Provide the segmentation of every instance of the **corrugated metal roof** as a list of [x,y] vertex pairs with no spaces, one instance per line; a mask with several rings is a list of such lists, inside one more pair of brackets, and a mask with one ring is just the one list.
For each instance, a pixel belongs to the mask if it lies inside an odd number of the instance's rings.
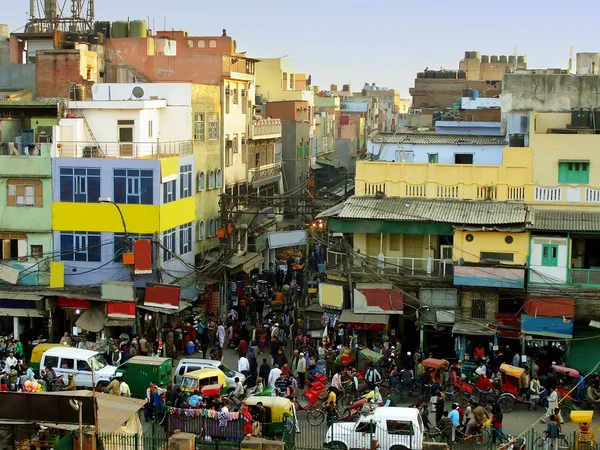
[[457,145],[506,145],[506,139],[502,136],[485,136],[463,135],[454,135],[430,133],[398,133],[396,134],[378,134],[372,139],[374,143],[410,144]]
[[524,224],[529,221],[529,210],[523,202],[504,202],[460,200],[424,199],[396,197],[379,198],[373,197],[359,197],[353,196],[342,204],[333,207],[321,213],[318,217],[336,217],[342,219],[382,220],[401,221],[419,221],[479,225]]
[[535,210],[531,228],[538,231],[593,232],[600,231],[600,212],[569,211],[551,210]]

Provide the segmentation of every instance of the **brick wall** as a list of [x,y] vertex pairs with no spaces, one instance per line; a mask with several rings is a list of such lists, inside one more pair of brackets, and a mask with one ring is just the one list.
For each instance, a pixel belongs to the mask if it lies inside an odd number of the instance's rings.
[[[474,320],[489,321],[487,322],[495,323],[497,311],[498,311],[498,294],[496,290],[462,290],[459,294],[460,298],[461,312],[461,316],[464,317],[463,321],[468,321],[470,317]],[[473,317],[473,301],[482,300],[485,302],[485,318]]]
[[414,87],[409,89],[409,91],[413,98],[413,107],[418,108],[447,108],[451,107],[453,103],[461,101],[462,93],[463,88],[470,88],[479,91],[480,96],[493,97],[498,96],[501,92],[501,87],[500,83],[493,85],[488,84],[484,81],[480,81],[461,79],[438,79],[416,78]]
[[[36,65],[36,98],[68,98],[69,94],[69,86],[72,84],[80,84],[86,86],[86,98],[91,98],[91,88],[92,82],[88,82],[86,75],[83,71],[87,71],[87,64],[95,66],[97,62],[88,55],[84,55],[83,61],[79,50],[51,50],[49,51],[38,51]],[[93,73],[97,73],[97,69],[93,69]]]

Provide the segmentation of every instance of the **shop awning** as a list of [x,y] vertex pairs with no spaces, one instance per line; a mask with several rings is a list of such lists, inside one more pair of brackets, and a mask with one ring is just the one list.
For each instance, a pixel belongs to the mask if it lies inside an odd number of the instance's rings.
[[230,273],[233,274],[241,272],[249,272],[255,269],[263,264],[264,260],[262,256],[257,253],[251,252],[247,252],[246,255],[233,257],[229,262],[224,264],[224,266],[230,269]]
[[177,314],[186,309],[192,306],[191,304],[180,300],[178,310],[173,309],[159,308],[159,307],[144,305],[136,305],[137,308],[140,309],[153,312],[167,314]]
[[403,293],[387,284],[367,283],[357,283],[354,292],[354,312],[358,314],[403,314]]
[[90,308],[83,312],[79,318],[76,322],[77,327],[87,331],[94,332],[100,332],[104,327],[104,325],[107,319],[104,309],[104,305],[96,305],[91,306]]
[[25,317],[29,318],[44,317],[41,312],[36,309],[16,308],[0,308],[0,316],[7,317]]
[[10,292],[3,290],[0,293],[0,300],[15,300],[34,301],[38,301],[43,299],[42,295],[26,293],[24,292]]
[[572,338],[573,332],[573,320],[566,320],[561,317],[532,317],[524,313],[521,316],[521,333],[524,334],[568,339]]
[[344,310],[341,314],[339,322],[348,325],[348,329],[361,330],[382,331],[387,326],[389,319],[389,315],[377,314],[357,314],[349,310]]
[[107,305],[107,314],[109,319],[131,320],[135,320],[135,303],[131,302],[109,302]]
[[319,291],[318,295],[319,305],[323,308],[338,310],[341,310],[343,307],[344,291],[342,286],[329,283],[319,283]]
[[460,323],[455,323],[452,329],[452,334],[475,335],[495,335],[497,331],[487,328],[486,326],[471,322],[458,322]]
[[149,283],[147,283],[144,299],[144,306],[166,309],[177,311],[180,303],[181,290],[180,286],[176,285]]
[[71,298],[59,296],[57,300],[57,306],[62,308],[79,309],[88,309],[91,305],[91,301],[86,299]]
[[575,309],[575,300],[572,298],[554,297],[540,297],[530,296],[525,299],[524,313],[532,317],[536,317],[540,316],[547,317],[560,317],[573,318]]
[[268,241],[270,249],[275,249],[288,247],[301,246],[305,246],[308,238],[306,230],[291,230],[293,231],[273,232],[268,233]]
[[135,320],[127,319],[109,319],[105,322],[104,326],[107,327],[124,327],[131,326],[135,325]]

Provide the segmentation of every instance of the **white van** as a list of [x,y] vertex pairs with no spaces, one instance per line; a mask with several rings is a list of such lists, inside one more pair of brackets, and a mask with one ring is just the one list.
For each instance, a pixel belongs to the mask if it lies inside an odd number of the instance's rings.
[[174,384],[181,385],[183,377],[186,373],[206,368],[213,368],[221,370],[225,375],[228,391],[235,390],[235,378],[239,377],[243,384],[246,378],[245,375],[231,369],[226,366],[221,362],[217,360],[193,358],[185,358],[180,360],[175,371],[174,380]]
[[69,374],[73,374],[75,382],[77,386],[91,389],[100,386],[105,386],[110,383],[111,377],[115,376],[116,367],[108,365],[102,355],[98,352],[88,350],[59,346],[50,349],[44,352],[40,362],[40,370],[50,367],[56,372],[57,376],[64,375],[63,383],[67,383]]
[[366,448],[370,448],[371,437],[378,438],[381,450],[417,450],[422,449],[424,428],[418,409],[401,407],[379,407],[370,415],[362,416],[355,422],[338,422],[331,425],[328,430],[325,439],[325,444],[336,450],[342,450]]

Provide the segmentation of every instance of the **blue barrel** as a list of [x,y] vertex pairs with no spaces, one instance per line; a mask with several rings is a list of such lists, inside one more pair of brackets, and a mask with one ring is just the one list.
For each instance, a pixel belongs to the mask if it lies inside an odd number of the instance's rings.
[[477,99],[479,94],[479,91],[477,90],[473,90],[472,93],[472,99]]
[[195,344],[191,341],[189,341],[186,345],[186,351],[188,355],[193,355],[195,350]]

